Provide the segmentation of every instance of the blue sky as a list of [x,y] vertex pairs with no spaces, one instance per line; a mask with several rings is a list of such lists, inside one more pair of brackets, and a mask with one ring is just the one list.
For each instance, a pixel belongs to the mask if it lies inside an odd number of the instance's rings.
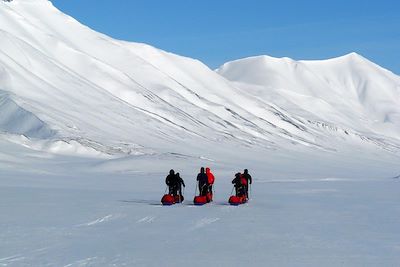
[[51,0],[55,6],[92,28],[118,39],[147,43],[167,51],[199,59],[212,68],[215,68],[227,61],[250,56],[265,54],[278,57],[287,56],[296,59],[321,59],[339,56],[354,51],[400,75],[400,1],[390,0],[374,1],[348,0],[322,1],[312,0],[294,1],[282,0],[278,1],[260,0],[101,0]]

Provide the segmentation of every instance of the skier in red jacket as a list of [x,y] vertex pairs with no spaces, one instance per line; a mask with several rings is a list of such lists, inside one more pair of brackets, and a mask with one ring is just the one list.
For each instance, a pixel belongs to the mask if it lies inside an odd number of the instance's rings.
[[211,172],[210,168],[207,167],[206,170],[207,180],[208,188],[208,192],[212,194],[212,187],[214,183],[215,179],[214,175]]

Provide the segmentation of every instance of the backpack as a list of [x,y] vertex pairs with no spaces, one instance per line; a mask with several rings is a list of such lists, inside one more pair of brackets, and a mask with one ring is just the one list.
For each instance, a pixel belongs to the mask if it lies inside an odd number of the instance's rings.
[[247,186],[247,179],[243,177],[245,176],[241,175],[240,180],[241,184]]
[[208,180],[208,184],[213,184],[215,180],[215,178],[213,174],[211,173],[210,172],[207,176]]

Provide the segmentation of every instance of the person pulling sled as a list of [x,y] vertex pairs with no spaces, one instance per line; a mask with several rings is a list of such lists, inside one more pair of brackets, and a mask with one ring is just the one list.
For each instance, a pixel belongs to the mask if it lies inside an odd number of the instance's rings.
[[198,185],[200,194],[200,196],[206,196],[208,189],[208,178],[206,173],[204,167],[201,167],[200,172],[197,176]]
[[168,187],[170,196],[171,195],[177,195],[178,187],[178,180],[174,170],[172,169],[171,169],[168,176],[166,177],[165,182]]
[[246,195],[245,186],[243,182],[244,182],[244,180],[243,175],[239,172],[235,174],[235,178],[232,180],[232,184],[234,184],[235,191],[235,195],[239,197],[244,196]]
[[207,182],[207,187],[208,185],[207,191],[212,193],[212,188],[215,181],[215,177],[211,171],[209,167],[206,168]]
[[203,205],[211,201],[212,201],[212,193],[210,190],[210,182],[212,182],[211,185],[214,181],[214,177],[211,172],[209,168],[206,169],[206,173],[204,167],[201,167],[200,172],[197,176],[198,185],[199,189],[199,195],[194,197],[194,204],[197,205]]
[[235,191],[236,191],[234,196],[231,196],[229,199],[229,203],[232,205],[239,205],[247,202],[246,188],[246,184],[247,184],[246,180],[241,173],[237,173],[236,172],[235,177],[232,181],[232,184],[234,184]]
[[183,180],[177,172],[175,175],[175,170],[171,169],[168,176],[166,177],[165,182],[168,187],[168,194],[164,195],[161,201],[163,205],[172,205],[176,203],[180,203],[182,202],[184,198],[182,192],[182,184],[184,188],[185,186],[184,182]]
[[245,179],[245,183],[247,184],[244,185],[247,199],[249,199],[249,185],[253,184],[252,183],[252,178],[250,174],[248,173],[248,169],[244,169],[243,178]]
[[182,186],[185,187],[185,185],[184,180],[180,177],[180,173],[176,173],[176,177],[178,185],[177,188],[178,194],[180,197],[182,201],[183,199]]
[[211,171],[210,168],[207,167],[206,169],[207,181],[207,194],[210,201],[212,201],[213,197],[213,185],[215,181],[215,177]]

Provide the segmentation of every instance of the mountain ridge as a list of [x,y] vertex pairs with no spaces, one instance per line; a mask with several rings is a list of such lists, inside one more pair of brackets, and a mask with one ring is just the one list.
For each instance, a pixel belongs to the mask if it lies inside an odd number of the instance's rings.
[[[2,3],[7,7],[0,10],[0,32],[3,37],[0,41],[0,87],[20,109],[27,112],[41,121],[50,129],[52,134],[45,137],[55,142],[72,140],[101,149],[105,154],[120,151],[157,151],[161,153],[174,151],[185,154],[197,153],[212,158],[217,144],[223,152],[237,146],[245,150],[258,149],[292,149],[294,143],[325,150],[335,150],[335,144],[326,140],[332,135],[339,140],[346,139],[346,134],[335,136],[329,129],[345,129],[341,132],[354,132],[354,136],[379,137],[382,133],[378,131],[373,131],[352,117],[341,119],[342,114],[324,99],[313,100],[326,84],[325,77],[315,74],[310,65],[320,62],[296,61],[288,58],[280,59],[264,56],[262,61],[277,63],[285,69],[278,71],[274,65],[270,74],[253,72],[269,82],[276,79],[285,83],[270,86],[269,91],[285,92],[285,96],[277,94],[275,98],[265,97],[265,83],[256,84],[257,90],[251,90],[241,84],[248,70],[238,69],[241,77],[240,85],[219,70],[215,72],[198,60],[180,56],[155,48],[149,45],[116,40],[82,25],[76,20],[62,13],[47,0],[33,0],[28,2]],[[329,116],[321,120],[317,112],[287,104],[295,98],[302,93],[302,101],[319,105]],[[16,127],[0,127],[0,131],[26,136],[24,122],[13,120]],[[292,90],[298,84],[297,70],[302,69],[306,82],[300,91]],[[398,115],[387,113],[387,121],[396,120]],[[348,54],[345,58],[360,60],[357,54]],[[0,109],[3,113],[12,110],[3,105]],[[290,75],[297,78],[290,82]],[[331,95],[339,99],[336,93]]]
[[[398,137],[398,130],[400,110],[398,106],[400,102],[400,77],[355,53],[351,54],[328,60],[302,61],[296,61],[286,58],[281,59],[264,56],[247,58],[226,63],[216,71],[231,81],[236,82],[244,87],[259,87],[258,92],[267,91],[277,97],[286,106],[290,108],[290,103],[295,106],[302,102],[309,101],[308,106],[327,105],[326,109],[333,114],[339,109],[340,113],[335,118],[331,116],[328,120],[350,126],[357,122],[357,127],[376,130],[386,122],[394,121],[391,136]],[[368,117],[377,116],[370,121],[380,120],[382,124],[374,128],[372,124],[368,125],[361,121],[364,116],[368,121]],[[350,112],[353,107],[357,117],[343,121]],[[306,107],[302,105],[303,111],[311,111]],[[311,109],[316,116],[318,110]]]

